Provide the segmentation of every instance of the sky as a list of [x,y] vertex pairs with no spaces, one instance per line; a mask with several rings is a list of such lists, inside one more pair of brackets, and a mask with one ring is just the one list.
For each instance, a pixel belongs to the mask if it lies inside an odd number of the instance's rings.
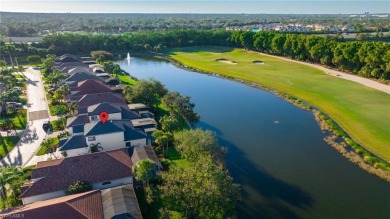
[[73,13],[240,13],[257,14],[259,13],[272,14],[361,14],[365,12],[376,13],[390,13],[390,0],[377,0],[373,1],[361,0],[346,0],[342,1],[330,0],[326,1],[318,0],[247,0],[243,1],[231,0],[215,0],[211,1],[203,0],[178,0],[174,1],[162,0],[115,0],[111,1],[95,0],[85,0],[81,1],[71,0],[46,0],[42,1],[32,0],[0,0],[0,11],[14,12],[18,12]]

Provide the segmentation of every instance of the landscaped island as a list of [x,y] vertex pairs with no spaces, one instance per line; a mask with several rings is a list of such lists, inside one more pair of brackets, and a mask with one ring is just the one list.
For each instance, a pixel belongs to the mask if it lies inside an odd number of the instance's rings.
[[[235,49],[220,47],[192,47],[172,50],[169,56],[185,65],[201,70],[258,83],[267,87],[273,88],[308,102],[327,114],[333,119],[358,143],[375,154],[388,162],[390,159],[389,134],[390,126],[388,110],[390,107],[390,103],[388,94],[364,86],[359,84],[328,75],[320,70],[299,64],[289,62],[279,59],[239,49]],[[239,64],[235,65],[229,65],[214,61],[222,56],[228,60],[234,60]],[[260,67],[252,63],[257,60],[260,60],[267,64]]]

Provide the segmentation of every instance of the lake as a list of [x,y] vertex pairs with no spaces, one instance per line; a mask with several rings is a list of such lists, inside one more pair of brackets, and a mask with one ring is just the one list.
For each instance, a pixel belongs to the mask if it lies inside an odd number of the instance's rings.
[[226,158],[228,168],[235,181],[241,185],[242,189],[241,201],[237,204],[236,215],[240,218],[313,218],[390,218],[390,184],[373,175],[367,173],[356,165],[351,163],[334,149],[323,141],[324,136],[311,113],[296,107],[273,94],[232,81],[180,69],[166,61],[142,57],[134,57],[129,60],[125,60],[117,62],[123,69],[139,79],[155,78],[167,86],[170,91],[177,91],[184,95],[188,95],[195,104],[195,110],[201,117],[197,127],[211,130],[215,132],[221,145],[228,147],[229,151]]

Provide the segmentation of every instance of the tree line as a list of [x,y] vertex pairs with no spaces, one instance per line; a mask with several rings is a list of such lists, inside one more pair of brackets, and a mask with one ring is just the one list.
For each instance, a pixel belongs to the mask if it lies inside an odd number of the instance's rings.
[[8,36],[19,37],[38,36],[69,31],[79,31],[90,33],[120,34],[128,32],[156,31],[179,30],[209,30],[224,29],[231,26],[237,26],[254,25],[272,23],[295,24],[312,24],[335,25],[346,25],[359,27],[358,31],[378,30],[385,31],[389,29],[389,18],[382,18],[369,16],[365,17],[349,17],[349,15],[309,15],[287,14],[283,15],[271,14],[87,14],[51,13],[20,13],[0,12],[0,16],[2,20],[0,27],[0,34]]
[[55,34],[46,36],[41,43],[29,45],[23,44],[3,44],[0,48],[6,55],[11,51],[17,55],[22,54],[42,55],[46,53],[53,53],[59,55],[66,53],[72,53],[87,54],[91,51],[96,50],[104,50],[112,52],[119,52],[130,51],[134,52],[151,51],[159,52],[171,48],[194,46],[218,46],[239,47],[251,50],[289,57],[293,59],[320,64],[335,68],[365,77],[388,80],[390,79],[390,44],[380,42],[344,41],[313,35],[280,33],[276,32],[263,32],[211,30],[172,30],[174,31],[156,32],[141,32],[133,34],[109,35],[75,34]]

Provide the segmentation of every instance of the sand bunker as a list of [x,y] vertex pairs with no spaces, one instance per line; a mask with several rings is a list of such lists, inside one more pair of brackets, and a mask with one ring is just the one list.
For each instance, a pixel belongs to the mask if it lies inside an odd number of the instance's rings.
[[223,58],[219,58],[221,59],[217,59],[214,61],[222,62],[223,63],[236,65],[237,63],[238,62],[228,60]]
[[253,64],[264,64],[264,62],[259,60],[255,60],[254,62],[253,60]]

